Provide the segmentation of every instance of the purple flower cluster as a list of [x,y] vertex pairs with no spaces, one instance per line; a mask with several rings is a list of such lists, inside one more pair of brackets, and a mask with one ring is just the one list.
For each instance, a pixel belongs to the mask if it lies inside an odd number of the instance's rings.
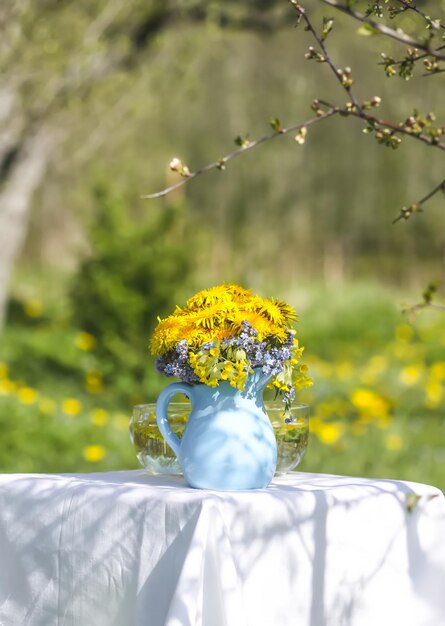
[[176,345],[174,349],[158,357],[155,362],[155,366],[158,371],[169,377],[175,376],[184,382],[192,384],[199,382],[199,378],[194,372],[191,367],[188,360],[189,354],[189,347],[186,339],[183,339]]
[[[222,340],[220,344],[221,353],[224,357],[228,348],[234,349],[239,348],[245,351],[248,362],[252,368],[261,367],[264,374],[275,376],[282,372],[284,363],[292,358],[291,348],[294,341],[294,333],[289,329],[286,340],[278,345],[272,338],[262,341],[257,340],[258,332],[248,321],[243,321],[241,333],[236,337]],[[192,384],[198,383],[199,379],[190,366],[189,361],[190,348],[185,338],[176,345],[174,349],[158,357],[155,364],[157,370],[170,377],[174,376],[185,382]],[[294,399],[295,391],[292,387],[289,392],[284,395],[288,402]],[[201,350],[209,350],[214,347],[214,343],[210,342],[201,346]]]
[[257,340],[257,332],[247,320],[242,323],[242,331],[238,337],[222,341],[222,348],[230,346],[244,349],[251,363],[251,367],[262,367],[262,371],[266,374],[270,374],[274,376],[280,373],[283,368],[283,363],[292,357],[291,348],[293,344],[294,338],[292,331],[288,331],[287,338],[285,342],[278,347],[271,340],[266,340],[261,342]]

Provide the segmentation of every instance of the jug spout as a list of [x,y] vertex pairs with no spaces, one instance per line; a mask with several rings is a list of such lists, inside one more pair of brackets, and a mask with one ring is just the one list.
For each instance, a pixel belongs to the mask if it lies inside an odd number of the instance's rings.
[[257,386],[262,392],[272,378],[272,374],[268,373],[264,373],[260,367],[260,373],[257,382]]
[[264,373],[262,368],[260,367],[254,369],[254,373],[250,376],[246,384],[246,395],[251,396],[256,395],[260,395],[262,397],[263,392],[266,386],[272,378],[272,374],[268,373]]

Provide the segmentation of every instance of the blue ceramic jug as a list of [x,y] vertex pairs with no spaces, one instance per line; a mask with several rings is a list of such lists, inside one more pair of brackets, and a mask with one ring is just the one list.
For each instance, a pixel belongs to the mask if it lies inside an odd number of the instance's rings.
[[[227,381],[221,381],[217,387],[211,387],[204,384],[191,385],[186,383],[172,383],[160,393],[156,407],[157,423],[163,436],[177,456],[187,482],[191,487],[221,490],[240,490],[266,487],[274,476],[277,459],[277,447],[274,431],[264,407],[262,395],[270,376],[262,373],[261,369],[255,369],[253,374],[249,375],[243,391],[233,388]],[[177,393],[182,393],[189,397],[191,404],[191,412],[181,440],[174,434],[169,423],[167,412],[170,399]]]

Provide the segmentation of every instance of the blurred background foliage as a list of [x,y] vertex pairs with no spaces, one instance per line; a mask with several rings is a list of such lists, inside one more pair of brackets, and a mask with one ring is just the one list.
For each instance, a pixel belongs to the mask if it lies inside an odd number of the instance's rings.
[[[212,172],[160,200],[144,201],[139,198],[178,180],[167,164],[175,155],[194,169],[231,151],[237,134],[254,138],[270,132],[269,119],[276,115],[285,126],[310,118],[312,100],[318,96],[344,103],[345,96],[324,67],[304,61],[310,35],[294,27],[294,14],[286,2],[253,0],[242,2],[83,0],[42,0],[32,3],[19,0],[0,9],[0,22],[7,26],[0,47],[0,265],[13,267],[12,279],[0,271],[0,282],[8,298],[6,322],[0,340],[0,471],[77,471],[137,467],[126,432],[132,404],[153,400],[166,381],[156,373],[146,345],[155,321],[198,289],[225,281],[239,282],[264,294],[287,298],[300,312],[300,335],[316,385],[302,397],[313,405],[313,438],[302,470],[407,478],[445,486],[445,317],[432,310],[408,321],[401,312],[402,304],[416,301],[427,280],[443,280],[445,240],[443,198],[434,196],[422,215],[392,226],[401,208],[425,195],[443,176],[442,154],[407,138],[396,152],[383,147],[363,133],[361,120],[333,119],[312,128],[303,147],[288,137],[267,144],[229,164],[226,172]],[[416,109],[435,112],[441,125],[445,125],[443,101],[444,76],[387,79],[379,64],[381,51],[392,53],[398,46],[379,37],[360,37],[357,23],[337,14],[329,48],[339,66],[352,66],[360,98],[382,97],[381,117],[402,121]],[[21,230],[4,218],[8,201],[22,210]],[[332,13],[316,0],[306,2],[315,22]],[[445,11],[445,2],[433,2],[436,13]],[[409,16],[403,16],[406,31],[414,27]]]

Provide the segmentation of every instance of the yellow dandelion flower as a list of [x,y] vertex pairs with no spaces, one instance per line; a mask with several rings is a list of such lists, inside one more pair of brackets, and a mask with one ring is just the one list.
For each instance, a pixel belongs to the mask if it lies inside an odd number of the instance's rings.
[[106,449],[101,445],[90,445],[83,448],[83,457],[89,462],[95,463],[101,461],[106,455]]
[[153,333],[151,338],[150,347],[152,354],[156,356],[163,354],[174,348],[174,347],[178,342],[186,337],[185,329],[187,328],[187,319],[182,316],[175,317],[174,314],[162,320],[160,320]]
[[402,438],[398,434],[390,433],[385,436],[384,442],[387,449],[393,451],[397,451],[401,449],[403,444]]
[[222,326],[232,315],[236,314],[237,308],[234,304],[229,301],[227,302],[217,303],[192,312],[186,318],[191,326],[200,327],[207,329],[213,329]]
[[43,311],[43,304],[41,300],[37,298],[30,298],[25,301],[23,305],[23,309],[27,317],[31,318],[35,318],[40,317]]
[[432,409],[437,408],[440,404],[442,400],[444,393],[444,389],[441,383],[434,379],[430,379],[425,386],[425,407]]
[[186,306],[189,310],[195,310],[214,305],[223,303],[238,302],[243,302],[253,296],[252,292],[236,285],[230,284],[222,284],[208,289],[197,292],[194,296],[187,301]]
[[38,399],[38,395],[37,391],[29,387],[21,387],[17,392],[17,397],[21,403],[27,405],[31,405],[35,403]]
[[194,348],[198,348],[205,344],[219,339],[221,335],[221,331],[218,329],[207,329],[200,327],[189,326],[185,328],[183,338],[187,340],[189,346]]
[[233,333],[238,334],[241,330],[243,322],[247,321],[258,333],[258,340],[261,341],[265,338],[273,334],[274,325],[265,317],[261,313],[253,311],[240,311],[233,317],[232,328]]
[[399,374],[399,378],[401,383],[406,386],[412,386],[416,384],[420,379],[423,372],[423,368],[421,364],[410,364],[403,368]]
[[81,402],[74,398],[68,398],[63,401],[62,406],[62,411],[67,415],[71,416],[75,416],[79,414],[82,410],[82,406]]
[[103,382],[102,377],[98,372],[92,371],[88,372],[85,378],[85,387],[88,392],[92,394],[98,393],[102,390],[103,386]]
[[89,351],[93,350],[96,344],[96,340],[94,336],[89,333],[85,332],[79,332],[75,339],[75,343],[76,347],[83,351]]
[[223,286],[230,295],[233,301],[239,303],[243,303],[254,297],[253,293],[250,289],[246,289],[238,285],[234,284],[227,284]]
[[261,298],[257,309],[256,310],[266,316],[270,321],[279,326],[287,326],[290,321],[298,319],[296,313],[292,307],[285,302],[271,298],[269,299],[265,298]]
[[[441,381],[445,380],[445,361],[440,361],[433,363],[430,368],[431,377],[439,381]],[[0,371],[0,376],[1,374],[1,369]]]
[[17,384],[13,381],[7,378],[3,378],[5,379],[0,380],[0,395],[5,395],[5,396],[13,394],[16,390],[17,388]]
[[321,423],[316,431],[316,434],[321,441],[329,446],[338,442],[342,436],[344,429],[343,424],[334,422],[330,422],[328,423]]
[[368,389],[360,388],[353,391],[351,395],[351,402],[357,409],[365,414],[377,416],[386,414],[389,409],[389,405],[387,401],[377,393]]
[[109,414],[107,410],[100,408],[99,408],[92,410],[90,415],[91,417],[91,421],[94,425],[99,426],[104,426],[109,420]]
[[9,370],[8,366],[6,363],[2,362],[0,362],[0,378],[6,378],[8,374]]

